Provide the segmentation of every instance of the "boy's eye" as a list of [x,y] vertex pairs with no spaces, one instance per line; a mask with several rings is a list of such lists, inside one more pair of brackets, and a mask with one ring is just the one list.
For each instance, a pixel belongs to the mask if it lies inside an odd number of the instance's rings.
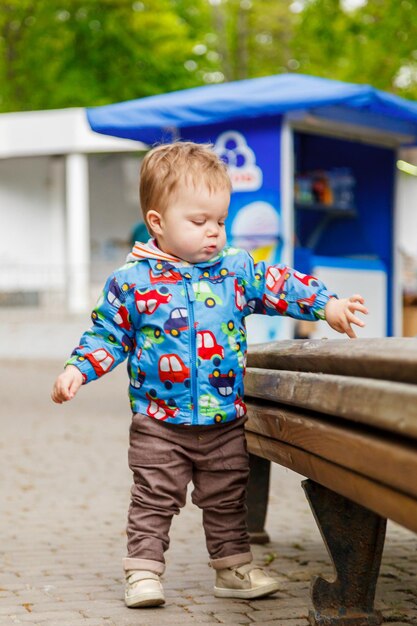
[[192,224],[193,223],[196,225],[204,225],[205,221],[206,220],[192,220]]

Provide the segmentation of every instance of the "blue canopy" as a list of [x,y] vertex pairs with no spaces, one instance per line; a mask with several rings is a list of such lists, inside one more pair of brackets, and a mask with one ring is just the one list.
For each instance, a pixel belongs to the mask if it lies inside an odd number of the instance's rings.
[[305,110],[315,115],[335,120],[376,127],[382,130],[408,135],[407,143],[417,143],[417,104],[394,95],[383,92],[367,85],[354,84],[299,74],[282,74],[271,76],[200,87],[87,109],[87,115],[91,128],[99,133],[137,140],[150,144],[176,135],[181,128],[199,128],[237,120],[269,118],[293,111]]

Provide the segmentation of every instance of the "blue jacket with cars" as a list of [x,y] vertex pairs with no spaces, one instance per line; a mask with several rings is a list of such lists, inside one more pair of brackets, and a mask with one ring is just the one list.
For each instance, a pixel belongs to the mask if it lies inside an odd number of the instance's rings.
[[246,251],[228,247],[208,262],[192,264],[165,254],[150,242],[135,245],[126,264],[111,275],[92,314],[93,325],[83,336],[67,363],[73,364],[82,372],[85,383],[95,380],[128,358],[129,393],[132,410],[170,423],[194,425],[207,425],[230,421],[243,416],[246,410],[243,400],[247,341],[244,317],[253,313],[288,316],[306,320],[324,319],[324,308],[331,295],[321,281],[281,264],[268,266],[265,262],[255,263]]

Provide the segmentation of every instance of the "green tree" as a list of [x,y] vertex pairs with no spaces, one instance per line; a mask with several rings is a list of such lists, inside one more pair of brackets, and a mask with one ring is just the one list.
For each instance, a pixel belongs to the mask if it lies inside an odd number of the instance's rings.
[[235,80],[279,73],[294,69],[291,48],[292,26],[295,17],[289,8],[289,0],[210,0],[212,7],[212,23],[218,39],[217,50],[220,56],[224,75],[226,80]]
[[304,9],[299,12],[294,30],[293,51],[301,72],[338,79],[350,82],[368,83],[379,88],[413,98],[417,98],[417,22],[414,17],[417,6],[416,0],[366,0],[354,10],[349,9],[349,2],[340,0],[306,0]]
[[218,68],[217,58],[205,55],[201,58],[199,46],[205,35],[204,16],[209,19],[207,0],[0,0],[0,110],[4,111],[99,105],[203,84],[205,74]]

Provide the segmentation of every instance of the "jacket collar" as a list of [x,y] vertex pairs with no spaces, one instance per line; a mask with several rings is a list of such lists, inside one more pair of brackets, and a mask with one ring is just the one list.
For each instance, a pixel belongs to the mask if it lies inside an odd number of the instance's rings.
[[204,268],[212,266],[220,262],[226,255],[224,250],[220,251],[216,256],[209,260],[201,263],[192,264],[175,256],[166,253],[159,249],[155,240],[151,238],[147,243],[136,242],[127,257],[125,262],[135,262],[144,260],[148,260],[153,270],[162,272],[166,271],[167,264],[171,265],[176,268],[186,268],[199,267]]

